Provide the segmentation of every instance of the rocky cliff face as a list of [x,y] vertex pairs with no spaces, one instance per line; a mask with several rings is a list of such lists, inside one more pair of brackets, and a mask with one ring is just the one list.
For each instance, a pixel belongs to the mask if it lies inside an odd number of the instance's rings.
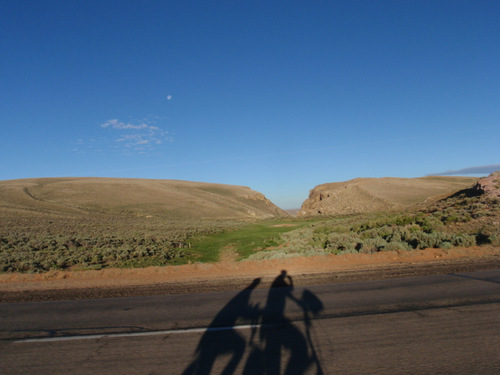
[[287,212],[278,207],[268,199],[265,196],[265,195],[259,192],[252,191],[252,194],[242,196],[240,201],[245,203],[248,205],[247,212],[250,216],[255,217],[265,218],[280,217],[286,217],[290,216]]
[[489,175],[488,177],[480,179],[477,184],[476,189],[480,192],[491,198],[500,198],[500,171],[496,171]]
[[359,185],[358,181],[355,180],[344,183],[335,183],[320,185],[311,190],[308,199],[303,203],[298,216],[331,215],[348,214],[359,213],[369,211],[383,210],[388,208],[388,206],[397,206],[397,204],[389,204],[382,199],[376,197],[363,190]]

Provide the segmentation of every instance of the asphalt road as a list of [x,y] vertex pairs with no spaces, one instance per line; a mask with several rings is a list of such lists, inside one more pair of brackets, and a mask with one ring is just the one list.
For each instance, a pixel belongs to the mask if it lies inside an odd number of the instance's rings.
[[182,295],[67,301],[0,304],[0,374],[218,374],[224,370],[229,374],[500,374],[500,270],[466,273],[302,287],[285,287],[291,281],[284,275],[278,276],[273,289],[254,289],[257,283],[239,291]]

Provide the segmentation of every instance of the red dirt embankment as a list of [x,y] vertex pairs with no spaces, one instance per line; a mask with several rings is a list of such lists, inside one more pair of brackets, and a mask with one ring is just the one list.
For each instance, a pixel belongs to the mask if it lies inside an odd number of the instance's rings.
[[437,273],[444,273],[500,267],[500,248],[488,247],[476,247],[450,250],[438,249],[382,252],[373,254],[330,255],[301,258],[234,262],[230,260],[209,264],[194,264],[178,266],[156,267],[137,269],[107,269],[96,271],[53,271],[42,274],[0,274],[0,302],[111,297],[217,291],[243,288],[253,278],[259,277],[263,278],[262,287],[266,287],[281,270],[287,270],[294,279],[296,285],[308,285],[322,283],[385,278]]

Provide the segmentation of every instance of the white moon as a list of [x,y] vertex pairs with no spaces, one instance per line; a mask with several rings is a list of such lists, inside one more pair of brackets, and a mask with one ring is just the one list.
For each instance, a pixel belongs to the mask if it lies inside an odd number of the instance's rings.
[[172,95],[168,95],[167,98],[167,100],[171,100],[172,99]]

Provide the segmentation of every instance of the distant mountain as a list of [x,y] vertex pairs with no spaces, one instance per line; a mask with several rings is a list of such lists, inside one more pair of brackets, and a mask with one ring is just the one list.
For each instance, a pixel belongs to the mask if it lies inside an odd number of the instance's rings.
[[332,215],[373,212],[377,211],[398,210],[431,200],[440,198],[477,184],[478,178],[472,177],[439,177],[410,178],[359,178],[344,182],[320,184],[310,191],[309,198],[304,201],[298,216]]
[[24,213],[34,215],[43,213],[81,215],[118,214],[171,218],[175,219],[204,218],[223,219],[232,218],[237,219],[285,217],[289,215],[271,202],[262,194],[247,187],[220,184],[171,180],[128,179],[122,178],[38,178],[28,179],[0,181],[0,215]]
[[300,211],[300,209],[299,208],[296,208],[292,209],[285,209],[286,212],[292,216],[297,216]]

